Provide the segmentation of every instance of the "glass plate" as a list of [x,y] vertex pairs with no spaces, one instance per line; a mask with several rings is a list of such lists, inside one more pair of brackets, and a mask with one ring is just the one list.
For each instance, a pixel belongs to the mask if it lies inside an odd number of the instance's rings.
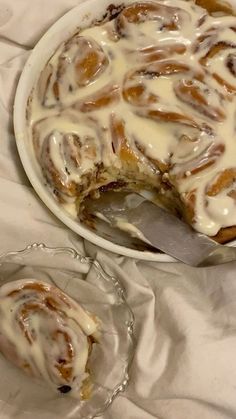
[[129,367],[132,360],[134,349],[133,329],[134,325],[134,316],[125,299],[125,293],[118,279],[107,274],[98,262],[88,257],[83,257],[74,250],[69,248],[49,248],[42,244],[33,244],[23,250],[10,252],[0,256],[0,276],[1,284],[14,280],[25,278],[33,278],[51,283],[57,286],[80,303],[84,308],[96,314],[101,321],[101,338],[92,351],[91,362],[92,379],[94,384],[91,398],[87,401],[80,401],[67,395],[62,395],[55,393],[43,383],[28,377],[22,372],[7,361],[0,354],[0,368],[1,372],[0,387],[0,410],[5,419],[16,417],[20,419],[53,419],[64,418],[91,419],[104,413],[117,395],[126,389],[129,381]]

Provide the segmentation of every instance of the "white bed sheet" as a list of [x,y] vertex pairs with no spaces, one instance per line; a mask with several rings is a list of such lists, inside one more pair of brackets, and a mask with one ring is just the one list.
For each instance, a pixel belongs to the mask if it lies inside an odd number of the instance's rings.
[[[73,246],[82,252],[97,257],[106,269],[118,275],[126,289],[128,300],[135,314],[137,347],[131,370],[131,380],[127,391],[118,398],[104,416],[103,419],[221,419],[236,418],[236,264],[210,269],[194,269],[178,264],[168,264],[141,262],[116,255],[109,254],[74,235],[52,215],[36,196],[25,175],[17,153],[12,127],[12,107],[16,83],[23,66],[32,48],[43,33],[50,25],[68,10],[78,4],[78,0],[0,0],[0,192],[0,252],[20,249],[33,242],[43,242],[49,246]],[[6,402],[2,403],[0,393],[0,419],[12,419],[12,410]]]

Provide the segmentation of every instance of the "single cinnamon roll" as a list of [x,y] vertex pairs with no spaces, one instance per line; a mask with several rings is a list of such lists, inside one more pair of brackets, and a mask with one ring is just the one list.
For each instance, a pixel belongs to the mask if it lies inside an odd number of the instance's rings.
[[52,387],[62,393],[70,392],[75,396],[82,399],[89,397],[92,385],[90,380],[89,359],[93,345],[98,335],[98,321],[95,316],[87,312],[77,303],[55,286],[33,279],[24,279],[5,284],[0,289],[0,351],[8,360],[31,376],[45,380]]
[[[47,184],[59,201],[64,202],[71,198],[76,198],[82,188],[87,186],[89,178],[96,180],[97,173],[99,166],[101,169],[103,152],[106,152],[108,145],[103,143],[106,139],[102,129],[97,121],[88,117],[79,118],[75,110],[69,110],[50,118],[45,118],[35,123],[33,129],[33,139],[36,154]],[[84,118],[86,119],[86,129],[83,128]]]
[[184,20],[188,19],[189,16],[187,12],[179,8],[167,6],[163,4],[149,1],[143,2],[137,2],[132,4],[128,6],[117,16],[116,21],[116,29],[121,37],[130,35],[129,28],[130,24],[139,24],[148,20],[160,21],[160,28],[171,31],[179,30]]
[[78,34],[77,34],[64,44],[62,48],[60,48],[56,56],[53,56],[41,74],[38,87],[38,91],[39,97],[45,107],[53,107],[58,103],[63,103],[66,98],[71,96],[78,91],[79,88],[84,88],[96,80],[107,68],[109,61],[101,46],[100,47],[94,39],[89,39]]

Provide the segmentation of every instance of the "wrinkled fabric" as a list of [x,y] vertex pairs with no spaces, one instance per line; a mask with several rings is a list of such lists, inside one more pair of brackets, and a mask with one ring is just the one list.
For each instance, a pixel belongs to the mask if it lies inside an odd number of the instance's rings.
[[[78,0],[4,0],[0,0],[0,105],[1,123],[0,156],[0,187],[1,193],[0,206],[1,252],[21,249],[30,243],[42,242],[50,246],[65,246],[76,247],[80,252],[97,258],[106,270],[119,278],[126,290],[127,299],[134,313],[136,321],[135,326],[136,350],[130,373],[130,384],[126,392],[116,399],[113,404],[103,416],[104,419],[227,419],[236,417],[236,295],[235,264],[208,269],[192,269],[181,264],[167,264],[143,262],[108,253],[81,239],[70,231],[57,220],[39,199],[27,179],[17,153],[12,126],[12,109],[16,84],[31,49],[49,26],[67,11],[78,4]],[[6,405],[0,404],[0,419],[16,417],[12,409],[7,409]]]

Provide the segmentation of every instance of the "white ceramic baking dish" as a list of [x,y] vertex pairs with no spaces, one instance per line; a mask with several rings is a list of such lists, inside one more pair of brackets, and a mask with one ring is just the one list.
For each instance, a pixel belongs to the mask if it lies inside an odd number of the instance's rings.
[[[39,76],[41,70],[60,44],[74,34],[79,28],[88,27],[94,20],[99,19],[104,15],[107,8],[111,3],[111,0],[87,0],[69,12],[60,19],[48,30],[35,47],[26,64],[22,73],[18,86],[15,99],[14,112],[14,119],[15,135],[18,149],[23,166],[36,192],[49,209],[66,225],[78,234],[93,243],[105,249],[116,253],[134,258],[151,261],[168,262],[175,261],[171,257],[160,253],[142,250],[136,250],[131,240],[126,239],[126,245],[121,245],[116,243],[122,243],[122,237],[108,240],[80,223],[76,218],[72,216],[61,207],[44,185],[44,180],[38,167],[30,139],[27,133],[27,122],[26,115],[27,101],[34,85]],[[134,0],[112,0],[112,4],[117,5],[122,3],[127,4],[132,3]],[[231,3],[236,7],[236,0],[231,0]]]

